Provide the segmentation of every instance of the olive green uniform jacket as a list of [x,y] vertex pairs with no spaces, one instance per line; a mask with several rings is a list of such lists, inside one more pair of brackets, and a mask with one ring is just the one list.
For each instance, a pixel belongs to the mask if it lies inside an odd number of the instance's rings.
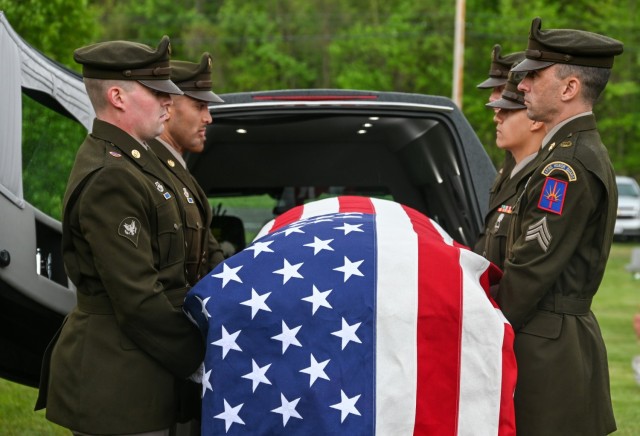
[[154,154],[122,130],[106,122],[94,120],[93,130],[78,151],[65,194],[63,216],[63,255],[67,273],[77,288],[77,305],[67,317],[57,339],[50,346],[50,363],[45,355],[38,408],[46,405],[48,419],[70,429],[91,434],[139,433],[167,428],[177,421],[179,388],[204,360],[204,344],[199,332],[182,311],[184,297],[189,288],[185,274],[185,244],[180,203],[171,177]]
[[611,403],[606,350],[597,320],[589,308],[601,282],[611,246],[617,206],[617,190],[613,170],[606,150],[596,129],[595,117],[589,114],[573,119],[559,129],[541,150],[536,159],[538,166],[527,183],[524,193],[514,210],[507,245],[507,256],[497,298],[499,306],[516,331],[514,347],[518,366],[518,379],[515,393],[516,427],[518,436],[587,435],[604,435],[616,429]]
[[490,194],[488,211],[485,217],[484,230],[475,246],[474,251],[498,266],[502,270],[504,266],[504,262],[506,255],[506,244],[508,231],[514,206],[526,183],[536,165],[534,160],[527,164],[512,177],[509,176],[514,165],[505,166],[498,175],[491,189]]
[[187,252],[187,276],[191,285],[195,284],[218,264],[224,260],[224,256],[220,247],[210,230],[212,215],[212,210],[206,195],[191,173],[178,162],[173,155],[161,141],[153,140],[148,144],[171,173],[175,176],[176,186],[179,192],[179,196],[186,214],[185,219],[185,233]]

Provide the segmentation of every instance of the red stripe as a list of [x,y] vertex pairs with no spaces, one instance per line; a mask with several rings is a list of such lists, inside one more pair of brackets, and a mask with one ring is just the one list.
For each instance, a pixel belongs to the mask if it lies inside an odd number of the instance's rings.
[[372,214],[376,212],[370,198],[365,197],[353,196],[342,196],[338,197],[339,201],[339,213],[359,212],[363,213]]
[[456,435],[458,422],[460,371],[462,308],[462,279],[459,263],[460,249],[442,244],[442,238],[427,218],[412,209],[405,207],[418,236],[419,270],[418,284],[420,291],[418,295],[417,351],[418,355],[417,369],[416,418],[414,434],[427,435]]
[[294,207],[275,218],[275,221],[272,227],[269,231],[269,234],[279,229],[296,221],[300,220],[303,213],[303,207]]
[[513,399],[517,376],[517,368],[515,356],[513,349],[513,344],[515,336],[514,330],[510,324],[505,323],[505,328],[502,353],[502,380],[500,413],[498,435],[501,436],[512,436],[516,435],[514,403]]

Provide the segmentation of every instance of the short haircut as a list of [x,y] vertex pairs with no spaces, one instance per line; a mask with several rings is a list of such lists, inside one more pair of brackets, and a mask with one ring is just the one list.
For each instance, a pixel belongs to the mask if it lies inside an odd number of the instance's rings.
[[108,80],[89,78],[85,78],[83,79],[88,96],[96,113],[97,114],[106,108],[107,105],[106,92],[110,87],[115,86],[121,87],[126,91],[130,91],[133,87],[135,82],[128,80]]
[[609,79],[612,70],[608,68],[585,66],[572,65],[570,64],[556,63],[556,77],[563,79],[571,75],[577,76],[582,84],[582,97],[589,104],[593,105],[597,102]]

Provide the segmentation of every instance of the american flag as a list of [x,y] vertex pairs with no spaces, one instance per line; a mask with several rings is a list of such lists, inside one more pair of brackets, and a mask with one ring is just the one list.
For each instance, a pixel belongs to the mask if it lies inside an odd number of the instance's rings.
[[292,209],[265,226],[250,246],[222,263],[188,293],[184,309],[202,331],[207,343],[202,390],[202,434],[373,435],[515,435],[513,404],[516,370],[512,346],[514,332],[487,292],[501,274],[493,265],[452,240],[436,223],[416,211],[391,201],[364,197],[339,197],[317,201]]

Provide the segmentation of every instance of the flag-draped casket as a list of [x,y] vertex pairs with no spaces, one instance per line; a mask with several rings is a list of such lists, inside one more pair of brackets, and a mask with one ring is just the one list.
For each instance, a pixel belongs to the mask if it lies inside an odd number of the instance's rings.
[[498,279],[500,272],[486,260],[454,242],[436,223],[414,210],[391,201],[360,197],[338,197],[314,202],[292,209],[265,226],[251,245],[218,266],[189,292],[184,311],[198,324],[207,342],[203,382],[202,434],[373,435],[506,435],[514,433],[513,394],[516,370],[512,347],[513,331],[489,295],[488,287]]

